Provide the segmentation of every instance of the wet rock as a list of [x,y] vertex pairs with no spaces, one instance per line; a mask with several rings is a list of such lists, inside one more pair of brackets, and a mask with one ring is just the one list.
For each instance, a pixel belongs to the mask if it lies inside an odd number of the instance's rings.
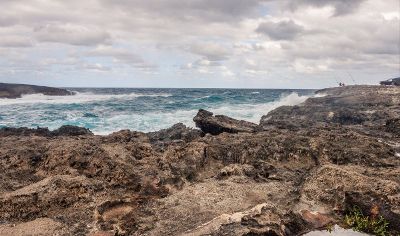
[[72,136],[89,135],[93,135],[93,133],[88,129],[81,127],[73,126],[69,125],[65,125],[60,127],[60,128],[53,131],[51,131],[47,128],[44,128],[38,127],[34,129],[25,127],[19,128],[5,127],[0,129],[0,136],[29,136],[33,135],[38,136],[43,136],[47,137],[56,136]]
[[223,133],[223,132],[232,133],[249,132],[247,133],[255,132],[258,126],[255,124],[250,122],[239,120],[234,119],[223,115],[217,115],[213,116],[213,113],[202,109],[201,108],[193,120],[196,124],[196,126],[200,128],[204,133],[209,133],[213,135],[217,135]]
[[89,129],[81,127],[73,126],[69,125],[66,125],[62,126],[58,129],[57,129],[50,133],[55,136],[72,136],[89,135],[93,135],[93,134]]
[[127,143],[131,142],[140,143],[149,142],[149,140],[147,136],[144,133],[135,131],[125,130],[120,130],[122,131],[115,132],[107,136],[102,137],[102,138],[105,142],[122,143]]
[[203,136],[203,132],[199,130],[186,127],[183,123],[178,123],[167,129],[159,130],[161,131],[151,132],[147,133],[148,136],[151,142],[169,142],[173,141],[180,140],[187,142],[190,142],[202,136]]

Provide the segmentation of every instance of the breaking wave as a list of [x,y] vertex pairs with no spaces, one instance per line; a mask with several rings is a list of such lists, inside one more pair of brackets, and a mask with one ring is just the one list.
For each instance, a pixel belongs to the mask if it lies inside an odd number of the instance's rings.
[[140,97],[164,97],[173,96],[170,94],[139,94],[135,93],[125,94],[103,94],[85,93],[75,92],[75,94],[70,96],[50,96],[42,94],[36,94],[24,95],[20,98],[14,99],[0,99],[0,105],[27,104],[43,103],[52,104],[62,104],[83,103],[97,101],[101,101],[117,99],[123,100],[135,98]]
[[47,127],[52,130],[66,124],[81,126],[91,129],[96,134],[108,134],[123,129],[128,129],[146,132],[159,130],[180,122],[191,127],[195,126],[192,120],[200,108],[209,110],[216,114],[221,114],[240,119],[258,123],[263,115],[280,106],[287,105],[296,105],[303,102],[312,95],[312,91],[270,90],[249,91],[245,90],[186,89],[144,90],[135,89],[131,91],[114,91],[106,93],[102,90],[98,91],[78,91],[77,95],[60,97],[54,96],[47,96],[39,94],[33,95],[27,95],[17,99],[0,99],[0,126],[27,127]]

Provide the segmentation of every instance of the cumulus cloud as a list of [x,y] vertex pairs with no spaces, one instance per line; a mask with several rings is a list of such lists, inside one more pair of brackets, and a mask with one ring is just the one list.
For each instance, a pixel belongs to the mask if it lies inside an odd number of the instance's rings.
[[232,78],[236,75],[229,67],[225,66],[219,62],[217,61],[210,61],[206,59],[202,59],[180,66],[180,70],[184,72],[191,72],[191,73],[195,72],[200,74],[217,75],[219,76]]
[[16,48],[23,47],[32,47],[34,43],[33,42],[29,37],[27,37],[16,35],[4,35],[0,37],[0,47]]
[[111,68],[103,65],[99,63],[92,64],[84,63],[86,64],[82,64],[78,66],[78,69],[82,69],[94,71],[99,72],[106,72],[111,71]]
[[144,70],[152,69],[156,69],[157,65],[150,63],[146,62],[141,56],[129,50],[130,49],[117,48],[109,46],[100,46],[95,49],[90,51],[86,53],[87,56],[92,57],[99,57],[97,58],[106,57],[111,58],[117,63],[123,63],[137,68],[146,69]]
[[3,15],[1,16],[0,17],[0,27],[5,27],[15,25],[17,23],[17,19],[16,18]]
[[93,57],[111,57],[115,59],[116,60],[131,64],[143,63],[144,61],[140,56],[133,53],[126,49],[118,48],[107,46],[100,46],[93,50],[88,52],[87,55]]
[[[175,81],[176,85],[190,87],[192,82],[186,78],[198,75],[204,83],[223,81],[223,77],[236,77],[239,85],[247,85],[251,79],[253,87],[278,87],[286,83],[291,86],[303,86],[303,78],[318,78],[334,71],[357,71],[364,81],[375,82],[386,76],[397,76],[399,62],[399,33],[400,21],[398,0],[201,0],[92,0],[88,1],[74,0],[2,0],[0,11],[0,69],[0,80],[8,77],[11,71],[16,71],[13,78],[26,78],[24,82],[31,77],[29,71],[51,72],[53,79],[58,74],[66,74],[81,70],[86,73],[103,71],[117,77],[143,71],[159,71],[150,81]],[[215,84],[202,84],[201,87],[211,87]]]
[[147,15],[149,17],[156,17],[169,18],[190,21],[200,20],[209,22],[230,21],[236,21],[243,17],[256,17],[259,15],[257,9],[265,0],[217,0],[184,0],[186,1],[178,0],[148,0],[144,1],[140,0],[99,0],[104,6],[114,8],[133,14]]
[[190,52],[205,57],[207,60],[212,61],[217,61],[226,60],[231,54],[231,50],[228,48],[220,44],[211,42],[207,42],[209,43],[196,43],[190,46],[189,49]]
[[304,27],[296,23],[292,20],[282,20],[284,21],[274,22],[264,22],[260,24],[256,30],[256,32],[264,34],[270,37],[271,39],[276,40],[292,40],[303,33],[305,31]]
[[41,42],[48,42],[69,44],[73,45],[82,46],[91,46],[101,44],[109,44],[111,39],[110,35],[106,32],[104,30],[77,25],[67,24],[63,25],[55,24],[46,24],[48,25],[41,26],[34,29],[35,38]]
[[321,7],[330,6],[334,7],[336,16],[345,15],[353,12],[359,9],[360,5],[367,0],[297,0],[295,1],[290,1],[290,6],[295,9],[306,6]]

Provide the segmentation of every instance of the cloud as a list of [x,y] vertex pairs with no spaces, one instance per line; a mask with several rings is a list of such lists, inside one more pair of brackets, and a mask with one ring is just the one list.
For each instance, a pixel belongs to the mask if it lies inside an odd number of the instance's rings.
[[133,52],[128,49],[111,47],[112,46],[100,46],[93,50],[86,53],[86,56],[93,57],[102,57],[111,58],[117,63],[122,63],[128,65],[145,70],[157,69],[158,67],[157,65],[150,63],[146,62],[142,57]]
[[10,17],[2,15],[1,17],[0,15],[0,27],[5,27],[15,25],[17,22],[16,18],[12,17]]
[[207,60],[212,61],[220,61],[228,59],[228,58],[232,53],[231,49],[227,48],[227,47],[217,43],[212,42],[209,42],[205,43],[196,43],[190,46],[189,51],[194,54],[200,55],[206,58]]
[[109,44],[111,41],[111,36],[106,32],[104,30],[77,25],[67,24],[63,25],[57,24],[49,24],[35,28],[34,33],[36,39],[40,42],[47,42],[68,44],[72,45],[81,46],[92,46],[100,44]]
[[304,27],[296,23],[292,20],[281,20],[283,21],[275,22],[264,22],[260,24],[256,30],[256,32],[264,34],[274,40],[292,40],[299,36],[300,35],[305,31]]
[[28,37],[21,36],[17,35],[4,35],[0,37],[0,47],[17,48],[32,47],[34,44],[32,40]]
[[107,72],[112,70],[111,68],[103,65],[99,63],[91,64],[86,63],[81,65],[80,66],[79,64],[78,69],[83,69],[92,71],[101,72]]
[[[284,82],[296,86],[303,86],[302,82],[312,74],[319,81],[319,76],[342,70],[358,71],[365,81],[376,81],[385,75],[398,74],[399,37],[398,30],[400,23],[398,0],[192,0],[92,0],[88,1],[74,0],[2,0],[0,11],[0,80],[8,76],[7,71],[25,71],[17,75],[28,80],[31,76],[28,71],[51,71],[53,78],[60,74],[77,73],[75,77],[80,77],[79,68],[85,73],[110,69],[116,80],[137,81],[128,79],[133,72],[143,76],[144,71],[157,71],[159,75],[144,77],[156,84],[163,80],[165,87],[170,82],[189,87],[194,84],[205,88],[218,83],[224,85],[222,76],[234,75],[238,82],[229,86],[248,85],[251,79],[254,87],[281,87]],[[199,80],[185,80],[193,75],[198,75]],[[77,61],[69,61],[71,56]]]
[[93,50],[88,52],[86,55],[93,57],[111,57],[115,59],[116,60],[121,61],[128,64],[134,64],[143,63],[144,61],[140,56],[136,54],[129,51],[128,49],[118,48],[107,46],[100,46]]
[[236,74],[230,69],[226,66],[217,61],[210,61],[206,59],[202,59],[180,66],[181,73],[182,72],[196,73],[200,74],[217,75],[224,77],[228,77],[233,78]]
[[359,9],[360,5],[367,0],[297,0],[295,1],[290,1],[290,6],[294,9],[298,9],[296,8],[307,6],[320,7],[333,6],[335,11],[334,15],[337,16],[349,14]]
[[249,52],[265,50],[265,47],[260,43],[235,43],[233,46],[234,48],[239,50],[243,52]]
[[194,69],[198,70],[199,69],[203,69],[211,67],[220,67],[221,65],[221,63],[216,61],[210,61],[206,59],[202,59],[189,63],[186,64],[179,67],[183,70],[187,70]]
[[117,8],[122,11],[131,14],[145,15],[148,17],[166,18],[183,21],[202,21],[209,22],[232,21],[236,21],[244,17],[257,17],[258,15],[257,8],[263,3],[267,1],[263,0],[217,0],[184,0],[186,1],[178,0],[148,0],[144,1],[140,0],[100,0],[101,3],[108,8]]

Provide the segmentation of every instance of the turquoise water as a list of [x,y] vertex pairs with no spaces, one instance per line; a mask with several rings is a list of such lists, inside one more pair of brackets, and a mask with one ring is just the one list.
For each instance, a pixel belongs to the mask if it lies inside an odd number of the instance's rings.
[[176,123],[181,122],[194,128],[193,118],[200,108],[209,110],[217,114],[221,114],[258,123],[262,115],[266,114],[271,110],[281,105],[294,105],[300,103],[313,94],[313,90],[284,90],[262,89],[126,89],[111,88],[107,89],[81,88],[74,88],[68,90],[75,91],[77,95],[61,97],[38,94],[24,96],[18,99],[0,99],[0,127],[8,126],[15,127],[46,127],[54,129],[66,124],[86,127],[98,134],[106,134],[123,129],[128,129],[147,132],[169,127]]

